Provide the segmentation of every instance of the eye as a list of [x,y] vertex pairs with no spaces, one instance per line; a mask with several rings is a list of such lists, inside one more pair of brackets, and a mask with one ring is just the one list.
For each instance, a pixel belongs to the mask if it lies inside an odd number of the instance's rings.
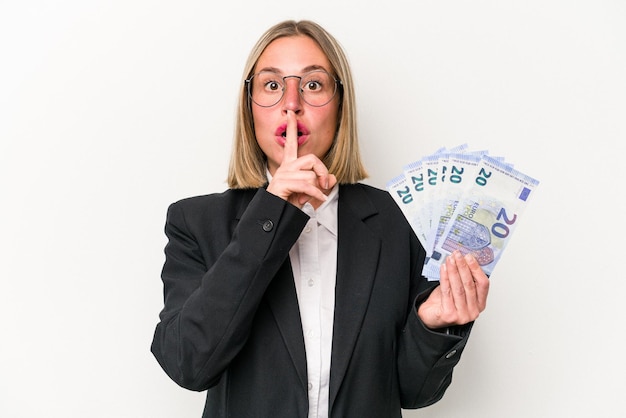
[[265,89],[269,91],[277,91],[281,90],[281,84],[276,81],[269,81],[265,83]]
[[257,86],[257,89],[261,89],[264,93],[270,93],[281,92],[283,89],[283,84],[280,78],[276,73],[272,72],[259,72],[255,77],[255,82]]
[[303,76],[301,87],[303,92],[314,93],[319,93],[329,88],[330,84],[330,78],[329,74],[324,71],[314,71]]
[[322,89],[322,84],[318,81],[309,80],[306,83],[303,87],[304,90],[314,92]]

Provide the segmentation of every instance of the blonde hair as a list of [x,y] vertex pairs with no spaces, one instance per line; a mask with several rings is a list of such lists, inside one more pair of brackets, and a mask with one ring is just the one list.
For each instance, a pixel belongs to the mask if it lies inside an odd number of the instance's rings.
[[339,88],[340,100],[337,131],[332,145],[323,160],[330,173],[334,174],[340,184],[356,183],[368,176],[361,160],[358,142],[354,88],[350,67],[346,56],[337,40],[318,24],[307,20],[298,21],[288,20],[274,25],[263,34],[251,51],[245,66],[237,111],[234,139],[227,181],[230,188],[256,188],[267,184],[266,169],[266,159],[256,140],[251,109],[245,81],[252,76],[259,58],[267,46],[277,38],[303,35],[315,40],[328,59],[335,77],[341,81]]

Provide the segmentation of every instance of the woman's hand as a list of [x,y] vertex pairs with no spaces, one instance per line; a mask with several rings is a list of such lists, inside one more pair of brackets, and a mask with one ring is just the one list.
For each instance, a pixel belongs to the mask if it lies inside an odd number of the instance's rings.
[[327,168],[319,158],[312,154],[298,157],[297,126],[297,121],[293,111],[287,111],[287,127],[283,158],[281,164],[273,175],[271,181],[266,190],[280,197],[300,208],[309,201],[315,206],[326,200],[326,196],[337,182],[335,176],[329,173]]
[[427,327],[434,329],[457,325],[463,325],[475,320],[485,308],[489,287],[489,280],[476,260],[472,255],[463,256],[458,250],[445,259],[440,268],[440,284],[418,308],[418,316]]

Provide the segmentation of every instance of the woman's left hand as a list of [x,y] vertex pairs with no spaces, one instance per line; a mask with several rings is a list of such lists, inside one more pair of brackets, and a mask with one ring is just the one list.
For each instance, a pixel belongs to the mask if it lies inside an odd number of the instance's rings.
[[489,280],[476,260],[472,255],[463,256],[458,250],[446,258],[440,269],[440,284],[418,308],[418,315],[424,324],[429,328],[434,329],[457,325],[464,325],[476,319],[485,308],[489,287]]

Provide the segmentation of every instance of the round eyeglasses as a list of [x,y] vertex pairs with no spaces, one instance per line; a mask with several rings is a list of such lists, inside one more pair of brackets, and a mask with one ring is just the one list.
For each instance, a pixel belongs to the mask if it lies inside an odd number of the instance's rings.
[[327,72],[323,70],[315,70],[299,76],[294,75],[282,76],[272,71],[262,71],[255,74],[245,81],[247,88],[248,95],[253,102],[259,106],[264,107],[270,107],[276,105],[283,97],[286,87],[286,79],[291,78],[299,78],[299,93],[304,102],[315,107],[320,107],[329,103],[333,98],[337,91],[337,86],[341,85],[341,81],[336,79]]

